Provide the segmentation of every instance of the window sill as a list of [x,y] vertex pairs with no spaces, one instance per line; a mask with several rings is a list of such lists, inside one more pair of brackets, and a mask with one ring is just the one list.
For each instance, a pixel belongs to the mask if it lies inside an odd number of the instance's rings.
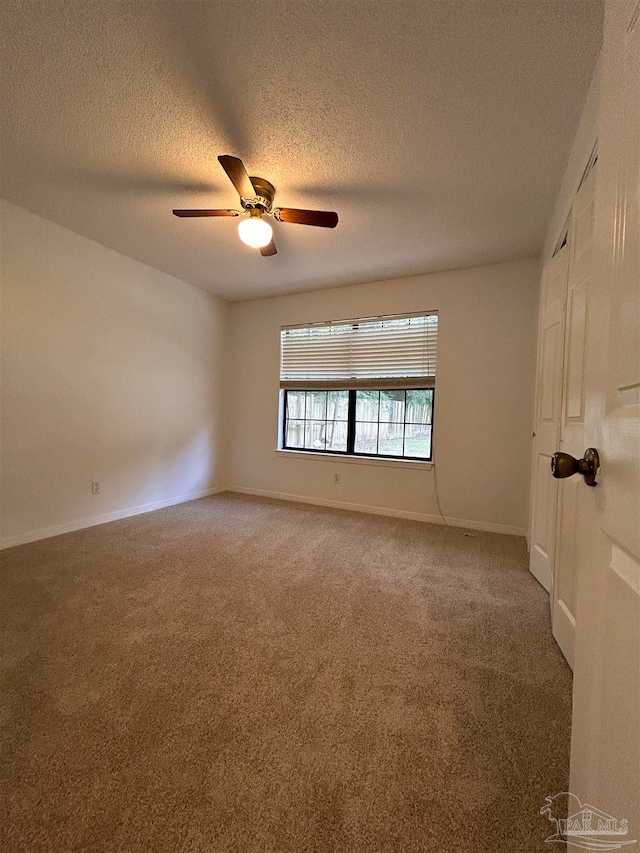
[[322,461],[334,463],[361,464],[382,467],[416,468],[424,470],[428,470],[432,468],[435,462],[431,461],[423,461],[411,459],[385,459],[377,457],[357,456],[350,456],[342,454],[321,453],[317,453],[293,450],[276,449],[277,455],[287,458],[300,458],[305,460]]

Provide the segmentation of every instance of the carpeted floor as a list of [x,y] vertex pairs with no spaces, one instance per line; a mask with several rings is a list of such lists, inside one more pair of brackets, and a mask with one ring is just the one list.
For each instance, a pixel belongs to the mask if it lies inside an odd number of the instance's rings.
[[0,706],[3,808],[0,847],[3,853],[48,851],[219,853],[366,853],[460,853],[544,851],[553,827],[539,812],[546,796],[567,790],[571,675],[550,634],[547,596],[529,574],[523,539],[446,527],[226,494],[12,549],[2,553],[0,608],[3,646]]

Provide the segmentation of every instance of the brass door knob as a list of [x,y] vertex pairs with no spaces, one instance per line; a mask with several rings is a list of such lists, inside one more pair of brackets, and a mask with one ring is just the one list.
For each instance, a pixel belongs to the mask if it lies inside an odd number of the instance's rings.
[[578,460],[566,453],[560,452],[554,453],[551,458],[551,470],[554,477],[559,479],[566,478],[578,473],[584,475],[585,483],[589,486],[596,486],[595,480],[599,465],[599,456],[596,448],[590,448],[586,450],[583,458]]

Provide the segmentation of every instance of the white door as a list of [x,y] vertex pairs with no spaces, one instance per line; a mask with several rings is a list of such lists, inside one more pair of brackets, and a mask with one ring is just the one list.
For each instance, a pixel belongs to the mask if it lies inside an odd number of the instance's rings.
[[536,389],[532,471],[532,511],[530,529],[530,571],[547,591],[551,591],[554,563],[558,482],[551,475],[551,456],[559,447],[563,377],[564,332],[569,250],[565,244],[545,266],[541,281]]
[[[584,443],[599,450],[601,467],[596,488],[580,483],[577,492],[578,571],[571,768],[571,791],[584,802],[629,823],[626,840],[640,840],[640,4],[639,0],[606,0],[599,130],[594,268],[589,287],[589,315],[587,320]],[[625,849],[640,849],[640,842]]]
[[[589,311],[589,289],[593,268],[595,216],[595,191],[597,166],[594,166],[583,182],[573,203],[571,225],[568,242],[569,252],[568,286],[566,311],[562,405],[559,449],[579,460],[584,453],[585,373],[586,324]],[[581,475],[576,475],[559,481],[555,557],[551,597],[553,634],[569,664],[573,669],[575,636],[578,515],[578,494],[583,485]]]

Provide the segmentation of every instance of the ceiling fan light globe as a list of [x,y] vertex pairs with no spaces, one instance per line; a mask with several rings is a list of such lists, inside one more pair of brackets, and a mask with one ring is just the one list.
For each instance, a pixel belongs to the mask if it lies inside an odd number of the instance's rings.
[[271,242],[272,236],[272,229],[270,225],[260,217],[252,216],[239,222],[238,230],[240,238],[245,244],[253,248],[262,248],[266,246]]

